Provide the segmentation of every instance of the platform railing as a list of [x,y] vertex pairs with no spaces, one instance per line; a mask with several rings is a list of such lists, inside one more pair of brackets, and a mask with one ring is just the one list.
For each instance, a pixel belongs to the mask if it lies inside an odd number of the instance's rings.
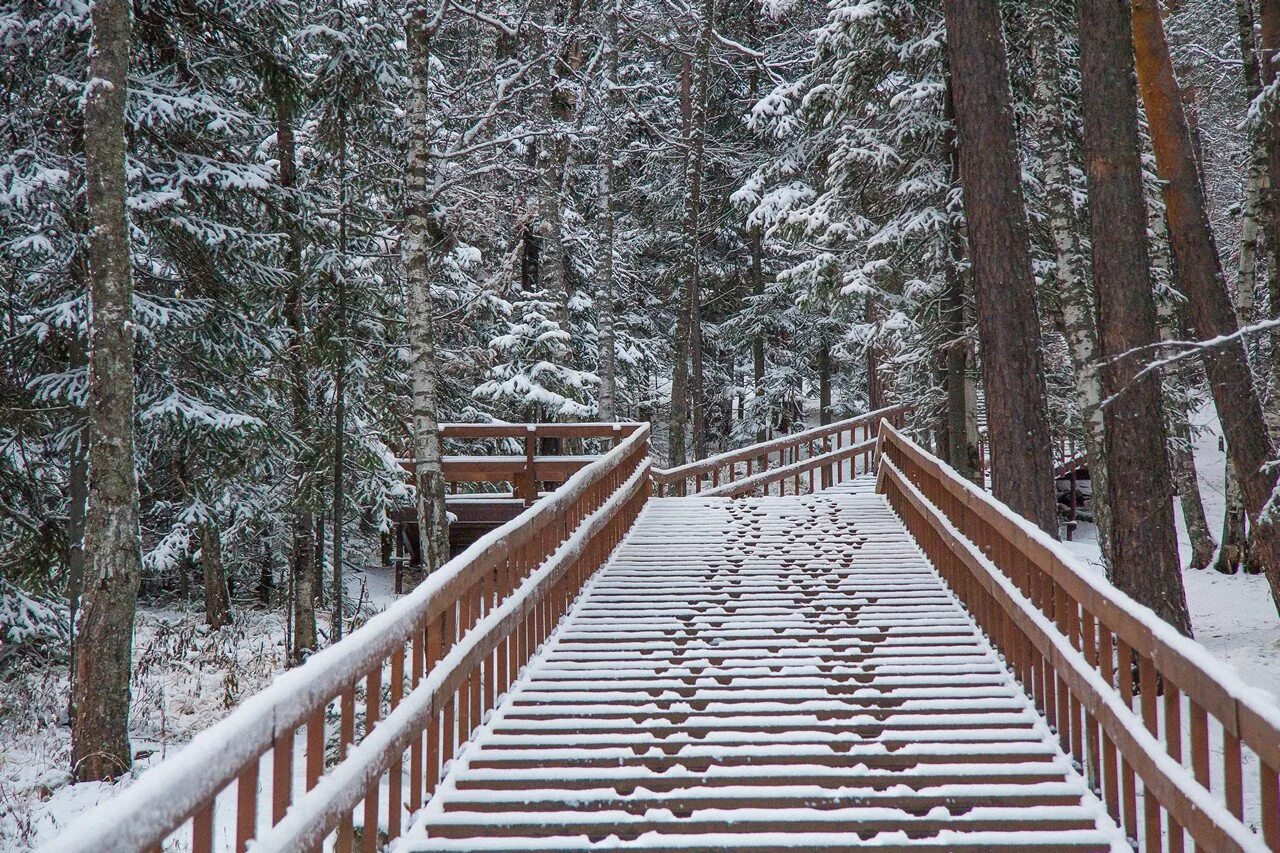
[[402,833],[406,821],[434,791],[444,770],[568,608],[584,581],[603,563],[628,530],[651,492],[647,425],[640,425],[616,446],[518,518],[489,533],[357,631],[283,675],[114,798],[86,814],[45,849],[52,851],[158,850],[171,844],[200,853],[222,850],[302,850],[375,851]]
[[1143,851],[1184,851],[1188,837],[1202,851],[1280,850],[1280,710],[1268,695],[1245,685],[1207,652],[1061,549],[1059,545],[889,425],[883,425],[878,485],[921,547],[1005,659],[1117,823]]
[[896,405],[851,418],[808,429],[669,469],[656,469],[652,472],[657,496],[683,496],[694,495],[733,497],[756,494],[799,494],[829,487],[858,474],[873,470],[877,426],[883,418],[901,427],[910,405]]
[[[605,450],[616,446],[642,426],[637,422],[574,422],[568,423],[508,424],[446,423],[439,426],[440,440],[451,444],[485,442],[490,444],[483,453],[465,453],[445,452],[442,458],[442,475],[450,492],[455,493],[478,486],[482,488],[509,485],[511,496],[522,499],[529,505],[539,497],[539,483],[561,483],[598,458]],[[601,447],[594,453],[541,452],[540,446],[548,439],[578,443],[593,442]],[[399,463],[412,475],[414,468],[414,459],[404,457]],[[501,453],[505,449],[519,452]]]

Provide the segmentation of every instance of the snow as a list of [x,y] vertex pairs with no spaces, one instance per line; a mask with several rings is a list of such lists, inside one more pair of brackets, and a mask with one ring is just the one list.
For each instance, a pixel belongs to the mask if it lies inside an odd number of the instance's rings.
[[[1096,843],[1102,849],[1128,849],[1018,685],[893,517],[883,498],[864,489],[843,494],[731,501],[705,497],[651,500],[622,547],[589,583],[569,615],[454,763],[440,790],[394,850],[681,849],[843,849],[880,845],[951,849],[958,844]],[[976,821],[1016,822],[1018,832],[966,833]],[[1066,821],[1077,825],[1058,832],[1042,821]],[[1068,799],[1044,804],[1033,792]]]
[[[201,730],[227,715],[243,698],[263,689],[284,665],[284,620],[280,614],[240,609],[233,625],[218,631],[208,631],[194,611],[141,608],[135,632],[135,669],[131,713],[131,730],[135,759],[135,776],[169,756]],[[4,736],[0,754],[0,847],[17,852],[50,839],[81,813],[120,794],[133,783],[133,775],[113,784],[98,783],[68,784],[70,738],[65,709],[68,686],[65,665],[28,674],[0,687],[0,714]]]
[[[492,549],[505,547],[506,537],[537,514],[555,513],[576,498],[600,475],[646,440],[649,431],[639,429],[606,454],[574,474],[563,486],[520,517],[486,534],[410,592],[371,618],[345,641],[318,651],[303,665],[276,676],[242,702],[226,719],[196,734],[174,760],[159,763],[135,782],[116,785],[112,799],[77,819],[96,828],[93,837],[73,831],[63,833],[45,850],[97,850],[107,837],[124,847],[136,846],[142,838],[192,812],[205,797],[223,788],[251,758],[261,754],[281,729],[301,724],[305,713],[360,678],[383,660],[382,648],[405,639],[413,629],[416,615],[479,556]],[[580,527],[558,554],[579,546],[584,527]],[[386,736],[390,723],[375,729],[374,737]],[[647,464],[636,470],[633,479],[648,476]],[[372,750],[378,742],[366,738],[358,748],[368,742]],[[262,782],[262,791],[269,791],[269,784]],[[506,613],[500,607],[493,614]]]
[[[1015,602],[1051,646],[1053,656],[1066,662],[1100,699],[1100,705],[1156,768],[1159,774],[1172,780],[1194,810],[1207,815],[1239,849],[1264,853],[1269,848],[1251,829],[1232,815],[1225,804],[1196,782],[1191,770],[1168,755],[1163,744],[1149,732],[1130,706],[1057,629],[1056,625],[1025,597],[1012,580],[1001,571],[975,546],[969,545],[969,553],[976,562],[982,565],[1005,595]],[[1151,614],[1152,619],[1160,625],[1149,625],[1161,640],[1187,654],[1194,645]],[[1253,693],[1230,677],[1223,678],[1210,661],[1208,668],[1234,695]],[[954,539],[967,543],[965,538],[943,514],[937,516],[942,527]],[[909,480],[900,475],[905,488],[922,501],[928,502]],[[1144,609],[1120,597],[1116,590],[1113,595],[1135,615]],[[1027,522],[1021,526],[1038,540],[1048,541],[1036,527]],[[1100,724],[1106,726],[1104,714],[1094,711]],[[1273,705],[1262,710],[1275,713]],[[891,462],[885,460],[881,464],[892,466]],[[1188,653],[1194,662],[1198,656]]]
[[[1183,576],[1196,639],[1245,683],[1267,690],[1280,701],[1280,622],[1264,576],[1241,573],[1230,577],[1211,570],[1189,570],[1190,547],[1179,503],[1174,504],[1184,569]],[[1212,404],[1206,404],[1190,418],[1194,429],[1193,450],[1209,528],[1215,539],[1221,534],[1225,504],[1225,477],[1226,455],[1219,445],[1222,431]],[[1081,521],[1073,541],[1062,543],[1071,553],[1098,573],[1103,571],[1094,525]]]

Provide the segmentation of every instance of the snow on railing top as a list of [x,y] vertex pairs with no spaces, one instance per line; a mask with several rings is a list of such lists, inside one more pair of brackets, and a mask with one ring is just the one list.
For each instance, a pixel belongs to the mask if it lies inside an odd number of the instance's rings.
[[882,419],[906,412],[912,407],[906,404],[884,407],[861,415],[777,437],[773,439],[711,456],[668,469],[653,469],[653,476],[656,481],[672,482],[697,476],[712,470],[755,458],[803,443],[814,441],[857,426],[874,425]]
[[[878,490],[887,494],[918,541],[997,646],[1013,660],[1024,686],[1057,727],[1059,738],[1092,776],[1095,787],[1106,789],[1108,808],[1133,838],[1142,835],[1149,849],[1180,850],[1183,829],[1192,835],[1200,850],[1280,849],[1280,708],[1269,694],[1250,686],[1202,647],[1077,560],[1053,539],[886,424],[881,427],[882,451]],[[1245,769],[1251,762],[1243,747],[1256,757],[1256,788],[1244,785]],[[1144,803],[1139,821],[1134,774],[1142,779]],[[1263,846],[1245,825],[1261,823]],[[1126,775],[1123,785],[1117,776],[1116,752]],[[1161,829],[1160,811],[1168,818],[1166,831]]]
[[570,563],[584,555],[592,538],[617,516],[622,506],[648,485],[649,465],[647,459],[519,588],[473,627],[382,722],[310,791],[291,807],[285,818],[259,838],[255,847],[265,851],[305,850],[321,844],[341,814],[350,814],[368,790],[417,736],[421,737],[422,719],[440,711],[444,699],[456,686],[449,683],[471,661],[492,654],[497,644],[535,606]]
[[225,718],[199,734],[177,754],[153,767],[118,795],[89,811],[42,849],[46,853],[67,853],[141,849],[153,845],[214,800],[251,762],[255,764],[281,734],[292,734],[327,703],[381,665],[393,650],[404,647],[425,619],[434,618],[474,584],[477,567],[491,566],[506,558],[511,550],[553,520],[646,443],[650,429],[643,423],[612,449],[571,476],[564,485],[509,522],[488,533],[430,575],[420,585],[339,642],[312,655],[303,665],[277,676],[265,689],[251,696]]
[[[911,495],[912,500],[932,516],[932,520],[945,536],[965,549],[967,557],[979,565],[1008,601],[1012,602],[1052,651],[1052,668],[1060,680],[1067,675],[1062,670],[1069,669],[1077,686],[1082,685],[1095,697],[1096,704],[1089,709],[1096,719],[1108,728],[1130,767],[1135,767],[1149,794],[1179,819],[1179,831],[1187,828],[1201,845],[1208,840],[1209,849],[1265,852],[1270,848],[1204,786],[1174,757],[1168,754],[1154,732],[1149,732],[1114,686],[1101,675],[1056,623],[1029,599],[1010,576],[998,566],[922,493],[915,483],[887,456],[882,458],[883,470]],[[1163,849],[1159,839],[1149,838],[1147,849]],[[1154,613],[1129,599],[1130,603],[1155,617]],[[1007,514],[1010,510],[998,504],[993,507]],[[1020,523],[1019,528],[1030,534],[1033,530]],[[1071,568],[1083,570],[1078,564]]]
[[[1241,709],[1275,731],[1280,732],[1280,706],[1268,690],[1251,686],[1200,643],[1180,633],[1148,607],[1135,600],[1096,571],[1089,568],[1059,542],[1049,536],[1035,524],[1017,514],[990,494],[965,478],[956,475],[948,479],[952,486],[963,490],[969,501],[978,503],[1016,527],[1019,533],[1038,547],[1048,552],[1084,586],[1092,592],[1097,603],[1127,617],[1149,632],[1159,645],[1202,673],[1206,681],[1220,689],[1223,695],[1240,704]],[[920,459],[930,455],[901,431],[887,424],[881,428],[893,435],[894,441],[909,448]],[[1280,762],[1280,735],[1267,750],[1270,761]]]

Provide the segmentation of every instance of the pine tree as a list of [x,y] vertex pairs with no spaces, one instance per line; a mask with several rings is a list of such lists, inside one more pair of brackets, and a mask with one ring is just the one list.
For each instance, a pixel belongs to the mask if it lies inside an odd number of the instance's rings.
[[1158,374],[1143,371],[1142,350],[1157,339],[1138,139],[1136,93],[1132,80],[1132,33],[1125,4],[1111,0],[1085,0],[1080,4],[1079,25],[1085,157],[1088,179],[1094,279],[1101,352],[1104,358],[1103,387],[1111,399],[1104,409],[1112,531],[1111,577],[1117,585],[1186,635],[1192,632],[1181,578],[1171,505],[1173,490],[1167,461]]
[[87,564],[76,630],[83,651],[76,658],[71,770],[79,781],[111,779],[132,768],[132,753],[128,729],[133,621],[141,573],[138,488],[134,458],[134,402],[132,304],[132,261],[126,205],[125,118],[131,36],[131,11],[125,0],[103,0],[93,5],[89,74],[85,100],[85,167],[89,223],[88,259],[91,278],[89,333],[89,416],[92,438],[89,451],[89,495],[84,537]]

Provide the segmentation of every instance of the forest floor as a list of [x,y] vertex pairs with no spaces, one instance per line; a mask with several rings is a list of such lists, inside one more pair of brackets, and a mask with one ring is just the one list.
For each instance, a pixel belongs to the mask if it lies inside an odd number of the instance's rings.
[[[141,772],[174,752],[203,729],[226,716],[241,700],[265,687],[285,666],[285,621],[283,613],[239,607],[233,625],[213,632],[203,624],[203,610],[196,606],[139,606],[135,636],[131,721],[136,773],[114,784],[97,783],[69,784],[70,731],[67,720],[68,670],[65,665],[22,674],[0,687],[0,851],[27,851],[50,839],[82,812],[117,793]],[[347,572],[348,597],[355,611],[347,630],[364,622],[394,599],[392,570],[373,569]],[[320,616],[318,628],[323,636],[328,634],[328,615]]]
[[[1185,587],[1195,638],[1219,659],[1234,668],[1251,685],[1269,690],[1280,700],[1280,622],[1266,579],[1260,575],[1224,575],[1212,570],[1191,570],[1186,568],[1192,552],[1179,505],[1175,503]],[[1221,534],[1225,504],[1225,452],[1219,448],[1221,430],[1212,407],[1208,406],[1194,415],[1192,421],[1197,430],[1194,446],[1195,459],[1209,527],[1216,539]],[[1072,542],[1063,543],[1077,556],[1101,572],[1102,564],[1094,526],[1082,521]]]
[[[193,609],[142,607],[136,636],[133,708],[133,739],[139,772],[162,759],[207,726],[225,716],[242,698],[264,688],[283,667],[285,622],[282,613],[241,609],[233,626],[214,632],[204,628],[200,611]],[[27,675],[0,686],[0,851],[26,851],[47,840],[84,810],[117,793],[130,779],[114,784],[67,784],[70,735],[66,720],[67,670],[61,667]],[[1280,624],[1264,578],[1250,575],[1223,576],[1209,569],[1183,572],[1197,639],[1224,663],[1236,669],[1249,683],[1272,691],[1280,700]],[[1196,457],[1210,528],[1217,534],[1222,525],[1224,453],[1218,449],[1218,426],[1209,413],[1199,415]],[[350,599],[364,601],[357,622],[382,609],[392,598],[390,570],[373,569],[349,574]],[[1083,522],[1068,548],[1101,571],[1095,530]],[[1190,551],[1179,513],[1180,536],[1185,564]]]

